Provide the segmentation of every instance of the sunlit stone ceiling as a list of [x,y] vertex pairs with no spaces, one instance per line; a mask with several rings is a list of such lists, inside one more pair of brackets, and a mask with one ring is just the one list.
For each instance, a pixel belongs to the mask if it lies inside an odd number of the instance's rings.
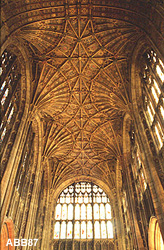
[[[103,180],[112,188],[115,184],[115,175],[116,159],[122,155],[122,122],[125,112],[130,112],[130,97],[129,60],[133,49],[138,39],[142,36],[142,32],[136,27],[128,22],[123,21],[110,18],[97,17],[93,12],[94,9],[90,0],[77,1],[71,0],[66,1],[56,1],[59,6],[46,8],[34,12],[34,10],[22,11],[18,5],[17,11],[21,11],[20,18],[16,19],[17,13],[11,17],[10,28],[19,38],[26,41],[34,53],[39,65],[40,74],[32,105],[32,112],[39,115],[43,123],[44,132],[43,141],[43,158],[51,160],[54,178],[53,183],[70,177],[81,175],[93,176]],[[32,6],[31,9],[39,3],[28,4],[27,0],[24,8]],[[43,14],[48,16],[42,20],[39,16]],[[50,10],[52,14],[48,17]]]

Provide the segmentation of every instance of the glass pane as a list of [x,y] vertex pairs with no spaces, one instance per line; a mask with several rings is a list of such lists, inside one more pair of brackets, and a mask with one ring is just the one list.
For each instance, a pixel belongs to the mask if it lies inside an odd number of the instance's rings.
[[92,209],[91,204],[88,204],[87,207],[87,219],[92,219]]
[[81,219],[84,220],[86,219],[86,205],[82,204],[81,209]]
[[64,203],[64,195],[63,192],[60,196],[60,203]]
[[75,204],[75,220],[79,220],[80,218],[80,207],[78,203],[76,206]]
[[8,117],[7,122],[9,124],[13,115],[14,109],[14,108],[13,106]]
[[1,94],[6,84],[6,81],[4,81],[0,89],[0,94]]
[[69,192],[72,193],[73,193],[73,189],[74,189],[72,185],[70,186],[69,187]]
[[105,219],[105,209],[104,204],[100,204],[100,219]]
[[80,193],[78,199],[78,203],[82,203],[83,202],[83,198],[81,192]]
[[61,218],[61,205],[59,204],[57,204],[56,209],[56,214],[55,218],[56,220],[60,220]]
[[75,226],[74,231],[75,229],[74,234],[75,239],[79,239],[80,237],[80,227],[79,222],[75,222]]
[[161,60],[160,58],[159,61],[159,62],[163,69],[164,69],[164,64]]
[[100,238],[100,225],[98,221],[96,221],[94,226],[95,232],[95,238],[98,239]]
[[68,188],[67,187],[64,191],[65,195],[68,191]]
[[160,107],[160,111],[163,118],[164,120],[164,109],[161,105]]
[[97,193],[96,192],[98,191],[98,187],[95,185],[93,185],[93,192]]
[[74,205],[70,204],[68,206],[68,220],[72,220],[73,218],[73,206]]
[[88,195],[89,194],[85,193],[84,198],[84,203],[88,203]]
[[68,222],[67,227],[67,239],[71,239],[72,237],[72,222]]
[[78,194],[80,191],[80,184],[78,182],[75,186],[75,190]]
[[57,221],[55,224],[54,237],[54,239],[59,239],[60,225],[59,221],[58,223]]
[[96,196],[97,196],[97,200],[96,198],[97,202],[97,203],[101,203],[101,197],[99,192]]
[[2,142],[5,136],[6,132],[6,127],[5,127],[1,136],[0,143]]
[[92,194],[90,192],[88,199],[89,197],[89,201],[87,202],[92,203]]
[[1,102],[2,106],[4,104],[9,92],[9,89],[7,88],[2,98]]
[[99,219],[99,208],[98,204],[94,204],[94,219]]
[[63,204],[62,209],[62,220],[66,220],[67,216],[67,205],[65,204]]
[[159,66],[158,64],[156,67],[156,69],[157,73],[163,83],[164,80],[164,73],[162,72],[160,67]]
[[154,81],[154,85],[157,91],[158,95],[162,94],[161,93],[161,91],[155,79],[152,81]]
[[102,221],[101,224],[101,238],[107,238],[106,226],[105,221]]
[[84,193],[85,191],[85,183],[82,182],[81,185],[81,192]]
[[109,220],[107,223],[107,228],[108,238],[113,238],[113,226],[111,222]]
[[64,239],[66,238],[66,222],[62,222],[61,225],[61,237],[59,238]]
[[108,204],[106,204],[106,219],[111,219],[111,206]]
[[89,182],[87,185],[87,192],[90,193],[91,191],[91,184]]
[[66,203],[69,204],[70,202],[70,194],[67,194],[66,197]]
[[86,239],[86,222],[83,221],[81,224],[81,239]]
[[157,104],[159,99],[155,90],[153,86],[151,89],[151,90],[156,103]]
[[102,202],[105,203],[107,202],[107,198],[105,193],[103,192],[102,198]]
[[156,124],[155,126],[155,130],[158,140],[159,144],[159,148],[161,148],[163,144],[163,143],[160,136],[159,130]]
[[92,223],[90,220],[88,223],[87,221],[87,238],[89,239],[93,238],[93,234]]

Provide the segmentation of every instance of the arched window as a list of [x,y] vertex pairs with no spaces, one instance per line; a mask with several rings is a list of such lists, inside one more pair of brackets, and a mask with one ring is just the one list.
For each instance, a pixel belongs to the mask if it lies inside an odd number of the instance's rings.
[[[0,85],[0,95],[1,113],[0,132],[0,136],[1,158],[2,156],[4,151],[5,151],[8,140],[12,130],[19,107],[21,94],[20,93],[20,80],[21,76],[20,71],[20,64],[17,59],[16,55],[6,50],[1,54],[0,71],[1,82]],[[2,169],[1,174],[2,176],[5,170],[4,162],[2,162]],[[11,142],[9,146],[8,144],[8,152],[10,151],[11,147]],[[13,141],[14,133],[11,140]],[[17,125],[16,123],[16,125],[18,129],[18,124]]]
[[55,216],[54,239],[88,239],[113,239],[113,228],[111,211],[111,207],[109,199],[104,191],[96,185],[92,183],[82,182],[78,182],[80,183],[73,184],[66,188],[60,195],[57,202]]
[[143,92],[144,106],[148,123],[151,128],[153,132],[155,143],[157,147],[158,151],[159,150],[163,147],[164,135],[164,98],[163,94],[164,78],[164,64],[161,60],[153,50],[150,50],[143,54],[143,62],[141,70]]
[[[10,250],[14,249],[13,250],[16,248],[13,246],[14,244],[14,235],[15,237],[14,228],[14,224],[11,218],[7,218],[4,223],[1,228],[1,234],[0,247],[1,247],[0,249],[6,250],[10,249]],[[10,240],[10,244],[11,242],[10,246],[9,244],[7,245],[9,238]],[[11,245],[12,244],[12,247]]]
[[155,217],[151,217],[149,225],[149,239],[148,237],[149,245],[149,249],[152,250],[164,250],[164,244],[161,233],[157,219]]

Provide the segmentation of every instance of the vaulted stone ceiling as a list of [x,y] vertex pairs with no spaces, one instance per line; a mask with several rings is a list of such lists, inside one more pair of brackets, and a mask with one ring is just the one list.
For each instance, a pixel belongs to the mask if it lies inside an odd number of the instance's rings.
[[[115,174],[116,160],[122,153],[122,123],[125,112],[130,112],[130,88],[129,69],[130,57],[136,43],[143,33],[139,28],[128,22],[110,18],[98,17],[93,14],[93,7],[90,0],[77,1],[74,0],[56,1],[59,6],[41,9],[40,13],[47,15],[42,21],[39,17],[39,10],[35,12],[31,10],[23,13],[23,8],[30,6],[34,9],[35,2],[28,4],[28,1],[19,8],[19,3],[17,10],[12,10],[21,14],[16,13],[9,19],[10,29],[18,37],[27,42],[33,52],[39,63],[40,74],[32,105],[32,113],[39,115],[43,123],[44,132],[43,141],[43,158],[50,160],[52,165],[53,184],[61,180],[74,176],[82,175],[93,176],[103,180],[111,187],[115,186]],[[50,10],[51,16],[47,16]]]

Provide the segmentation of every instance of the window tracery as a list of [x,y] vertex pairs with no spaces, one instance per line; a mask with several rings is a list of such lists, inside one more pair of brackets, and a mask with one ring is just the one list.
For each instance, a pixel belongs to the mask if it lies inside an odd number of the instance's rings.
[[54,239],[108,239],[113,239],[113,228],[111,211],[111,207],[109,199],[103,190],[93,183],[81,182],[79,183],[73,184],[66,188],[60,195],[57,202],[55,216]]
[[[132,191],[134,195],[135,208],[137,217],[137,220],[140,221],[139,226],[140,232],[142,236],[143,244],[146,248],[148,245],[148,241],[147,243],[148,235],[148,229],[150,217],[155,214],[155,212],[151,195],[149,186],[146,175],[145,168],[141,155],[140,149],[137,140],[133,138],[135,138],[135,133],[134,126],[132,126],[131,131],[132,138],[130,139],[132,140],[131,147],[131,164],[129,164],[130,176],[130,180],[132,187]],[[124,203],[122,207],[125,207]]]
[[143,63],[141,71],[142,71],[143,93],[144,105],[146,113],[146,115],[148,123],[152,130],[154,137],[155,142],[158,149],[159,150],[163,147],[164,135],[164,99],[163,95],[164,77],[164,65],[160,58],[159,59],[157,55],[153,50],[149,50],[144,54],[143,59]]
[[[12,53],[6,50],[2,53],[0,61],[0,75],[1,79],[0,88],[0,95],[1,113],[0,134],[1,158],[5,149],[5,145],[7,145],[8,140],[11,133],[16,116],[19,109],[20,101],[20,95],[21,97],[20,90],[20,80],[21,76],[20,71],[20,65],[18,61],[16,56]],[[2,168],[1,175],[3,175],[5,169],[4,165]],[[10,147],[11,149],[11,144]]]

